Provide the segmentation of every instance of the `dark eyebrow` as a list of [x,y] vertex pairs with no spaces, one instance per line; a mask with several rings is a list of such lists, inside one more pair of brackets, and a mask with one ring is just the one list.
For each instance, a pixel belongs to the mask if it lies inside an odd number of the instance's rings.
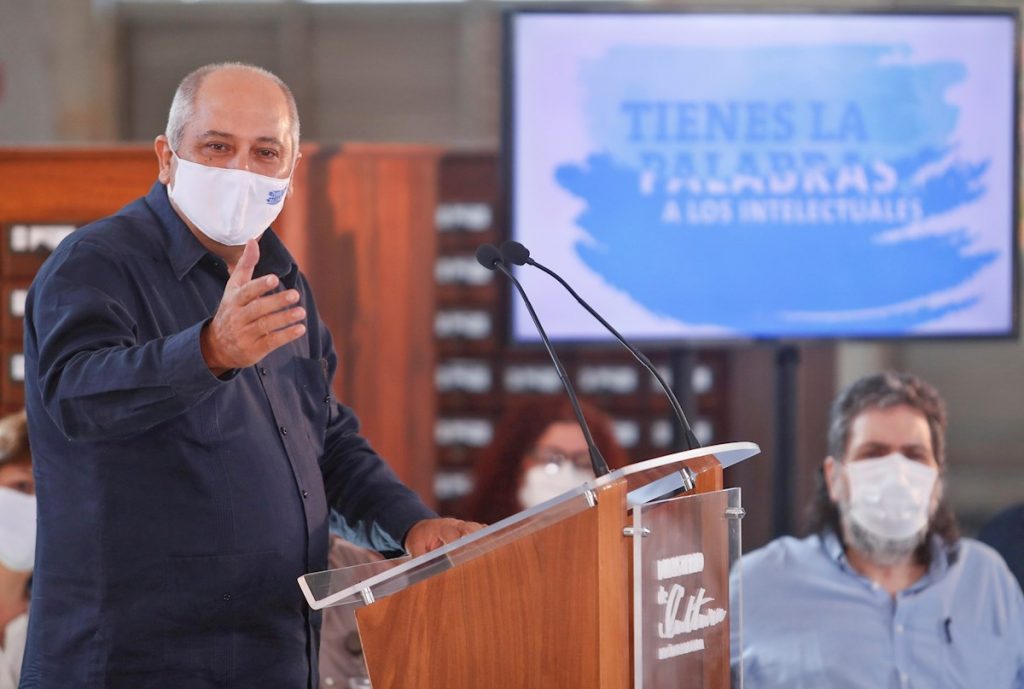
[[256,142],[267,143],[275,145],[281,148],[285,148],[283,142],[274,137],[266,136],[257,137]]
[[[237,138],[233,134],[216,130],[208,130],[200,135],[200,139],[213,138],[233,139]],[[263,144],[270,144],[282,149],[285,148],[284,144],[278,138],[271,136],[261,136],[256,138],[256,142]]]
[[221,138],[229,138],[231,139],[236,138],[232,134],[215,130],[208,130],[199,136],[202,138],[208,138],[212,137]]

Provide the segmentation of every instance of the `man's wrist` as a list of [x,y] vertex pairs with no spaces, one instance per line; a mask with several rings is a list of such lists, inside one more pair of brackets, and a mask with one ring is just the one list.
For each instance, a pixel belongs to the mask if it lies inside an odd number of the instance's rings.
[[219,378],[231,370],[231,367],[222,366],[217,360],[214,347],[210,333],[210,321],[207,321],[203,326],[200,333],[200,348],[204,361],[212,374]]

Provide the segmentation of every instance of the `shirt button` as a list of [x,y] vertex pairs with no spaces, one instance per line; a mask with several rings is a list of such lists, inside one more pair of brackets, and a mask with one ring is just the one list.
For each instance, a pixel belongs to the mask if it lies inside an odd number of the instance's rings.
[[902,624],[896,624],[895,629],[896,632],[901,634],[904,630],[904,628]]
[[232,597],[230,593],[224,593],[221,598],[225,601],[230,601]]
[[287,436],[288,432],[287,428],[285,426],[281,426],[280,429],[281,434],[285,436]]
[[266,376],[268,373],[267,369],[264,367],[260,367],[259,370],[260,374],[264,376]]
[[309,494],[307,490],[303,490],[302,493],[303,498],[308,498]]
[[333,687],[335,684],[335,680],[331,677],[324,677],[324,682],[325,686],[329,687]]

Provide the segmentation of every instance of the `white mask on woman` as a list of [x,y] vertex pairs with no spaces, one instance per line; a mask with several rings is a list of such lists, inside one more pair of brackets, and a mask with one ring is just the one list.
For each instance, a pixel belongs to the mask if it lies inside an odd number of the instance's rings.
[[32,571],[34,562],[36,534],[36,498],[13,489],[0,486],[0,562],[10,570],[22,572]]
[[263,233],[281,212],[290,183],[290,177],[282,179],[260,175],[246,170],[212,167],[185,160],[172,153],[177,162],[173,184],[168,186],[168,195],[178,209],[204,234],[215,242],[230,246],[239,246]]
[[880,458],[849,461],[844,466],[849,488],[849,502],[846,509],[850,520],[866,532],[877,538],[892,541],[903,541],[923,534],[927,527],[931,510],[933,492],[938,475],[935,468],[910,460],[898,452]]
[[593,478],[593,473],[579,468],[572,462],[567,459],[557,464],[551,463],[536,465],[527,470],[518,493],[518,498],[522,508],[527,509],[575,488],[585,482]]

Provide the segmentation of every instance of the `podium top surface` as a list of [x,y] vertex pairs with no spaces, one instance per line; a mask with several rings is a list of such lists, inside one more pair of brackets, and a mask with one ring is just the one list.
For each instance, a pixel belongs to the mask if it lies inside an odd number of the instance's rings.
[[310,608],[316,609],[345,604],[369,604],[376,598],[396,592],[416,582],[433,576],[555,522],[572,516],[590,507],[599,490],[624,479],[627,483],[628,508],[654,501],[683,487],[685,482],[681,469],[691,461],[712,456],[724,469],[759,453],[761,448],[751,442],[734,442],[676,453],[629,465],[585,483],[550,500],[518,513],[416,558],[405,557],[335,570],[308,574],[297,580]]

